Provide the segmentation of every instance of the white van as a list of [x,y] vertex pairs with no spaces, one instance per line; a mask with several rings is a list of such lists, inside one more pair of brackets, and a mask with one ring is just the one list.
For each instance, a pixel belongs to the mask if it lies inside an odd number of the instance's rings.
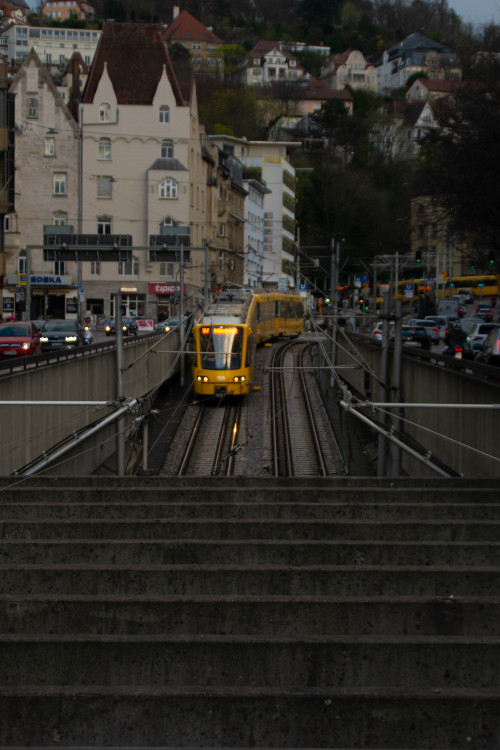
[[472,288],[457,288],[455,294],[459,296],[464,304],[467,304],[474,301],[474,296]]

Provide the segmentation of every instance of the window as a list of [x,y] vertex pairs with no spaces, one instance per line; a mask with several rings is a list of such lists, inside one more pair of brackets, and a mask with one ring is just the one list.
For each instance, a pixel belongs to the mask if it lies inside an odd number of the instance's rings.
[[219,226],[219,235],[220,237],[224,237],[225,235],[225,224],[221,223]]
[[58,211],[60,212],[55,212],[53,216],[53,222],[55,226],[63,226],[67,224],[67,214],[66,212],[62,212]]
[[112,186],[113,178],[109,176],[97,176],[97,198],[112,198]]
[[37,97],[28,97],[28,115],[26,115],[30,118],[38,118],[38,102]]
[[46,53],[45,58],[46,58],[45,61],[46,64],[49,65],[52,63],[52,56],[50,53]]
[[177,199],[178,195],[178,187],[177,183],[174,179],[170,178],[166,178],[159,184],[159,197],[162,199]]
[[171,217],[167,217],[161,221],[160,224],[160,234],[162,227],[172,226],[175,226],[175,220]]
[[54,274],[58,276],[65,275],[66,273],[66,262],[64,261],[54,261]]
[[106,103],[102,103],[99,107],[99,121],[102,122],[109,122],[110,120],[111,108],[110,104]]
[[97,217],[97,233],[101,235],[111,235],[111,217],[106,215]]
[[49,136],[45,138],[44,155],[47,156],[51,157],[55,156],[55,139],[53,136]]
[[103,160],[111,160],[111,142],[109,138],[102,138],[99,140],[98,153],[98,159]]
[[65,196],[67,193],[67,177],[66,173],[55,173],[54,176],[53,189],[54,195]]
[[168,105],[161,105],[159,109],[159,122],[162,123],[168,123],[169,121],[169,117],[170,109]]
[[174,264],[171,262],[161,262],[159,265],[159,272],[160,276],[173,277],[174,271]]
[[97,261],[91,261],[90,264],[90,271],[91,275],[100,275],[100,261],[96,260]]
[[25,255],[19,255],[18,260],[18,273],[26,273],[27,267],[27,259]]
[[118,264],[118,275],[132,275],[137,276],[139,272],[139,263],[134,259],[130,259],[132,260],[120,261]]
[[15,214],[6,214],[4,217],[4,231],[7,232],[14,232],[15,230]]
[[223,189],[222,185],[219,185],[218,188],[218,200],[222,200],[223,198]]
[[164,140],[161,145],[161,158],[172,158],[174,154],[174,146],[173,141],[169,140]]

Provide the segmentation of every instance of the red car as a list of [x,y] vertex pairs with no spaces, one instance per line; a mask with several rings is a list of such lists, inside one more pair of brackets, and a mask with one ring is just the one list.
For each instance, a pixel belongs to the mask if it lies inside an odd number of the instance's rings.
[[37,327],[30,321],[24,322],[8,322],[0,324],[0,358],[3,359],[41,354],[41,346],[40,333]]

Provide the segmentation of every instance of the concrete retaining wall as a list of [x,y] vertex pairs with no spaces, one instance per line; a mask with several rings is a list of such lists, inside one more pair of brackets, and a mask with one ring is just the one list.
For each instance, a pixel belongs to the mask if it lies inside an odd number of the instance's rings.
[[[0,399],[14,402],[33,401],[113,401],[116,396],[116,354],[114,350],[90,354],[36,369],[8,375],[0,379]],[[0,452],[0,475],[7,475],[19,469],[68,436],[111,413],[117,407],[69,406],[59,405],[2,406],[3,442],[4,450]],[[175,332],[164,339],[148,336],[124,342],[124,393],[127,398],[135,399],[144,396],[162,380],[172,367],[179,347],[179,334]],[[84,451],[79,445],[59,468],[51,467],[51,473],[90,473],[115,450],[114,426],[110,426],[86,443]],[[179,369],[177,362],[174,372]]]
[[[405,433],[423,446],[434,456],[448,466],[467,477],[500,477],[500,444],[497,439],[500,410],[437,408],[405,408],[402,415],[407,421],[403,427]],[[500,404],[500,382],[460,372],[417,357],[403,355],[401,381],[402,385],[401,400],[408,403]],[[347,347],[344,339],[337,355],[337,365],[352,365],[361,361],[368,365],[375,373],[379,374],[382,350],[380,346],[361,337],[351,337],[351,342]],[[338,370],[340,375],[357,394],[378,402],[380,387],[375,377],[366,378],[364,368]],[[433,472],[403,451],[403,467],[410,475],[429,475]],[[392,377],[392,349],[389,353],[389,382]]]

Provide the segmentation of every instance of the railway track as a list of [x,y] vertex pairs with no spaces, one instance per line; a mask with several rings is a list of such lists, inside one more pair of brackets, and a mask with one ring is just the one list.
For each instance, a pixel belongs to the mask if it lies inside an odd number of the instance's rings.
[[178,476],[191,475],[231,476],[234,470],[242,415],[242,401],[238,403],[228,404],[223,408],[212,408],[206,405],[198,405],[197,413],[186,440],[184,450],[176,472]]
[[274,476],[326,476],[344,473],[342,458],[321,401],[313,374],[313,363],[311,359],[311,345],[300,342],[286,342],[275,349],[272,360],[270,377],[272,450],[272,466]]

